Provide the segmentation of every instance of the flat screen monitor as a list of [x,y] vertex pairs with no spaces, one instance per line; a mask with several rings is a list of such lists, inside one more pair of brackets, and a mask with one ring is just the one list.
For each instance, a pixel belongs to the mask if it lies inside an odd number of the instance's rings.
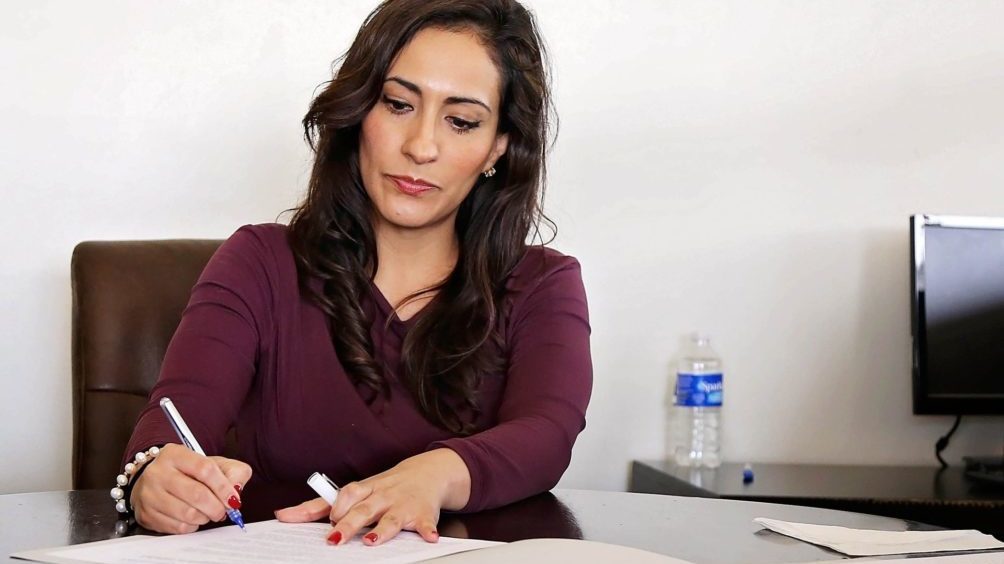
[[916,215],[911,217],[913,382],[913,408],[915,414],[1004,414],[1004,218]]

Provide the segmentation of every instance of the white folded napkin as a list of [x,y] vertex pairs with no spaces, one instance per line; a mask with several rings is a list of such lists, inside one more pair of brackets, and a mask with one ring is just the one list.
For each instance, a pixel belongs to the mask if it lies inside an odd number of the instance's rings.
[[1004,548],[1004,544],[993,537],[975,530],[899,531],[888,531],[857,529],[835,526],[789,522],[766,518],[755,518],[754,522],[781,534],[814,544],[827,547],[851,556],[871,556],[951,551],[983,550]]

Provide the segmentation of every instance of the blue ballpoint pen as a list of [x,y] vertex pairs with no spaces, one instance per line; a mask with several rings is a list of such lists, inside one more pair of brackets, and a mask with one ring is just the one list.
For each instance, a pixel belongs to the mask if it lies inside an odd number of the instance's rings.
[[[201,455],[206,456],[204,451],[174,405],[171,399],[165,397],[160,400],[160,405],[172,426],[181,440],[188,448]],[[246,532],[245,526],[242,515],[239,510],[227,507],[226,512],[230,520],[239,527],[242,531]]]

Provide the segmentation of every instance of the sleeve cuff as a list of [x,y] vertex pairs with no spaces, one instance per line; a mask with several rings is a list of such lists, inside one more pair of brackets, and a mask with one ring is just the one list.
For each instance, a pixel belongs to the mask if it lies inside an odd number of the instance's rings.
[[453,438],[434,442],[427,447],[426,451],[442,448],[447,448],[454,451],[460,457],[467,467],[470,475],[470,494],[467,504],[455,512],[460,513],[470,513],[479,511],[484,508],[486,496],[486,488],[484,472],[470,444],[462,438]]

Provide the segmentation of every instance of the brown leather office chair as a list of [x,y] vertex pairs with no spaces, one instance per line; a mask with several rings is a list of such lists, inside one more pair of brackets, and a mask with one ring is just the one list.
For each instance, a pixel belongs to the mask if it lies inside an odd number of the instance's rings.
[[217,240],[160,240],[156,241],[126,241],[82,242],[74,249],[71,262],[72,291],[73,431],[72,479],[74,489],[102,488],[111,487],[117,474],[121,472],[120,460],[138,416],[157,378],[166,348],[179,322],[193,286],[209,259],[223,241]]

